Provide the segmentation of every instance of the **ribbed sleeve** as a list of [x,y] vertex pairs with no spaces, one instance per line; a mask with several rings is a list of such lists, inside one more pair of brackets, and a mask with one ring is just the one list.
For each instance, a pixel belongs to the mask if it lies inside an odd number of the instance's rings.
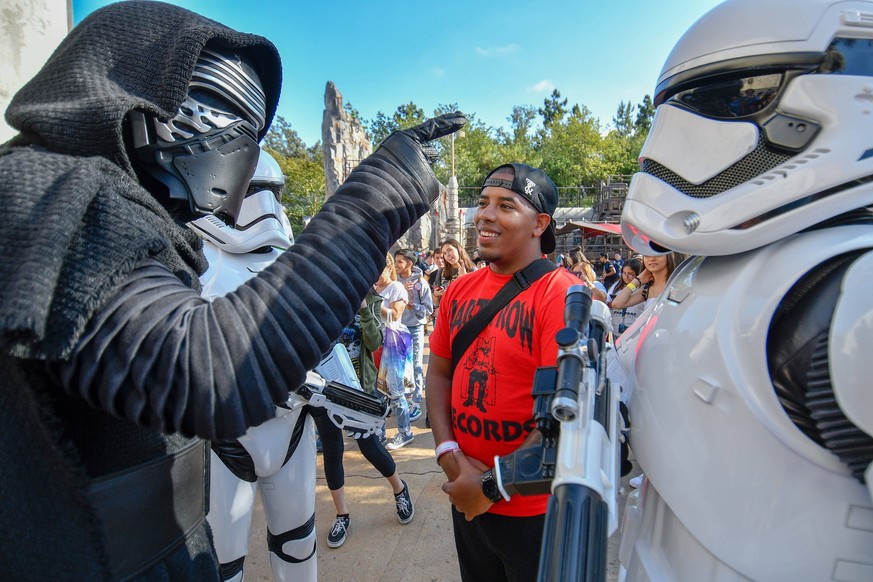
[[297,388],[353,316],[384,264],[389,245],[427,209],[429,198],[436,184],[428,171],[411,178],[376,153],[362,164],[319,212],[291,249],[260,274],[226,296],[207,302],[153,258],[144,261],[127,276],[110,300],[94,314],[70,359],[49,363],[65,390],[112,414],[164,432],[179,432],[211,439],[236,437],[274,415],[274,404],[285,400],[289,389]]

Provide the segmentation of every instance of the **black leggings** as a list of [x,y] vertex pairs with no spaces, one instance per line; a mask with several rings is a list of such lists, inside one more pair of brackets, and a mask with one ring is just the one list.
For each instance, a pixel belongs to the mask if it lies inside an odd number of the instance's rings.
[[[334,491],[344,487],[343,454],[344,450],[343,433],[327,416],[323,408],[310,409],[322,442],[324,471],[329,490]],[[356,440],[359,448],[364,457],[386,478],[396,474],[396,464],[390,454],[381,443],[377,435],[373,434]]]

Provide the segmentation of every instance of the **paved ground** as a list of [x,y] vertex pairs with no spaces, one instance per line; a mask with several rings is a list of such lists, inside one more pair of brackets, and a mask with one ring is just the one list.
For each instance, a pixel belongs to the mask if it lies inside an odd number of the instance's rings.
[[[450,582],[460,579],[452,534],[448,500],[440,488],[445,478],[433,458],[434,443],[430,429],[425,428],[423,415],[413,426],[415,441],[393,454],[401,477],[408,482],[415,507],[415,519],[410,523],[402,526],[397,520],[391,489],[387,482],[361,455],[352,439],[345,438],[346,495],[350,508],[352,521],[347,541],[341,548],[329,549],[324,541],[335,517],[334,507],[323,476],[322,457],[318,454],[316,514],[319,580],[335,582],[405,581],[429,581]],[[250,552],[246,562],[246,581],[272,580],[266,543],[266,526],[259,502],[252,528]],[[617,580],[617,536],[612,536],[609,549],[610,581]],[[388,437],[393,436],[396,425],[388,418]],[[622,495],[621,508],[625,505]]]
[[[344,465],[346,473],[346,494],[352,520],[347,541],[341,548],[329,549],[324,541],[335,517],[334,507],[323,477],[322,456],[318,456],[316,514],[319,580],[334,581],[447,581],[459,579],[447,500],[440,488],[445,479],[433,459],[433,440],[429,429],[415,429],[415,441],[393,454],[401,477],[407,481],[415,507],[415,519],[410,523],[402,526],[397,519],[392,492],[387,482],[359,453],[353,440],[347,438]],[[246,580],[272,580],[266,548],[266,526],[259,506],[253,527],[251,549],[247,561]],[[423,419],[416,424],[423,425]]]

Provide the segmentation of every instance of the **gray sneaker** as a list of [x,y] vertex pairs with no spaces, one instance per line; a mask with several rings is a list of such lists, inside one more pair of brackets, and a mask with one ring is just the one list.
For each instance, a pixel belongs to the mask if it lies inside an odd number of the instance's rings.
[[414,437],[412,433],[404,434],[402,432],[398,432],[392,440],[388,442],[385,448],[388,450],[397,450],[405,446],[413,441]]
[[395,495],[395,500],[399,522],[402,524],[407,524],[413,520],[414,514],[414,506],[409,494],[408,485],[404,480],[401,480],[404,487],[401,493]]

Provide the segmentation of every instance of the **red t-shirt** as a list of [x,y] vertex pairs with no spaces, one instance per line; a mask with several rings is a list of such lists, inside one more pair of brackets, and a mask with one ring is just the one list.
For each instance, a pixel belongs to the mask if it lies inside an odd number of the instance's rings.
[[[541,278],[509,302],[493,319],[473,342],[454,370],[452,382],[451,409],[454,437],[466,455],[475,458],[490,467],[494,465],[494,456],[506,455],[516,450],[534,427],[532,388],[536,367],[554,366],[557,358],[556,333],[564,327],[564,306],[567,289],[579,280],[562,269],[557,269]],[[507,283],[511,276],[495,274],[487,267],[458,278],[447,288],[429,344],[431,353],[452,360],[451,343],[462,326]],[[490,513],[512,516],[531,516],[545,513],[549,495],[527,496],[515,495],[509,501],[491,505]]]

